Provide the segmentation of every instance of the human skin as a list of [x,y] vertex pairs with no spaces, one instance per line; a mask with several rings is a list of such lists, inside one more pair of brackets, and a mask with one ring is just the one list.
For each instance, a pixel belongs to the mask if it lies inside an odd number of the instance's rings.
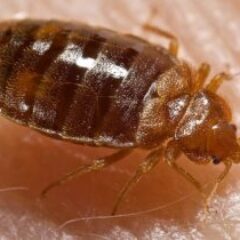
[[[23,127],[0,117],[0,237],[8,239],[132,239],[238,239],[239,234],[240,206],[240,190],[238,177],[240,172],[240,167],[235,165],[220,187],[211,204],[210,214],[204,214],[204,201],[192,185],[167,166],[163,161],[149,174],[140,181],[129,193],[120,206],[117,216],[109,216],[118,193],[121,188],[133,174],[135,170],[146,154],[143,150],[135,150],[133,154],[127,158],[102,171],[84,175],[65,185],[52,190],[44,199],[39,199],[40,191],[53,181],[82,164],[91,162],[91,160],[109,154],[115,150],[89,147],[61,141],[45,136],[28,128]],[[240,70],[240,43],[238,29],[240,29],[239,4],[235,1],[214,0],[208,1],[186,0],[141,0],[128,1],[124,0],[88,0],[57,1],[37,0],[8,1],[0,0],[1,19],[17,17],[52,18],[86,22],[90,24],[106,27],[117,31],[132,33],[156,43],[167,44],[162,38],[144,31],[140,26],[148,19],[152,8],[156,9],[157,15],[151,20],[151,24],[168,30],[174,33],[180,40],[180,58],[186,59],[193,67],[197,67],[203,60],[210,63],[212,67],[212,74],[227,70],[237,74]],[[205,166],[194,164],[184,157],[178,162],[202,183],[206,192],[210,190],[213,182],[217,175],[223,170],[223,166],[214,166],[210,164]],[[226,98],[233,110],[234,123],[240,128],[238,103],[240,100],[238,74],[233,79],[222,86],[218,94]]]

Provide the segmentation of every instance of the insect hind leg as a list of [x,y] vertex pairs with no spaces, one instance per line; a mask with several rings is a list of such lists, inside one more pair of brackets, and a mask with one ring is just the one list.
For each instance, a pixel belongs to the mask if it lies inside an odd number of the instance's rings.
[[177,38],[174,35],[167,31],[156,27],[149,24],[150,23],[146,23],[142,25],[144,30],[152,32],[162,37],[170,40],[168,48],[169,51],[172,55],[177,56],[179,51],[179,42]]
[[124,149],[114,153],[111,155],[95,160],[91,163],[90,164],[82,165],[79,167],[75,169],[61,178],[53,182],[46,187],[41,193],[41,198],[44,198],[48,192],[56,187],[64,184],[86,173],[97,171],[106,167],[120,160],[128,155],[132,152],[132,149]]
[[150,14],[147,21],[142,26],[144,30],[148,31],[160,36],[161,37],[170,40],[168,48],[169,51],[172,55],[177,56],[179,51],[179,42],[177,38],[177,37],[173,36],[175,35],[167,31],[157,27],[150,24],[153,18],[157,15],[157,11],[155,7],[152,7],[151,10]]

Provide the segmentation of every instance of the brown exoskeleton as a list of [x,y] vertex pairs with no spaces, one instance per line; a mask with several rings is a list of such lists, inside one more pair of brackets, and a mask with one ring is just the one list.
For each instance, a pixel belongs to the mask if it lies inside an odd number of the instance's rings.
[[60,185],[84,173],[99,170],[112,164],[131,153],[132,149],[141,148],[148,149],[150,153],[139,167],[135,174],[122,190],[111,213],[115,214],[121,201],[130,187],[144,175],[154,168],[161,159],[165,159],[169,166],[173,168],[190,182],[203,194],[201,186],[190,174],[177,165],[177,160],[182,152],[191,160],[199,164],[214,163],[221,163],[225,164],[225,169],[217,179],[210,196],[214,193],[217,187],[227,174],[232,164],[239,161],[240,148],[237,142],[235,126],[231,124],[231,112],[227,104],[216,92],[222,81],[229,78],[228,74],[220,73],[213,78],[208,85],[204,86],[210,69],[209,65],[204,62],[196,72],[184,62],[177,58],[178,44],[176,39],[171,34],[145,24],[145,29],[156,32],[161,36],[171,39],[169,49],[155,45],[133,36],[120,34],[101,28],[96,28],[81,24],[75,24],[53,21],[24,20],[19,22],[4,22],[0,24],[0,103],[2,115],[16,122],[35,129],[50,136],[83,144],[119,148],[118,152],[104,158],[98,159],[87,165],[81,166],[57,181],[48,186],[41,194],[44,195],[55,186]]

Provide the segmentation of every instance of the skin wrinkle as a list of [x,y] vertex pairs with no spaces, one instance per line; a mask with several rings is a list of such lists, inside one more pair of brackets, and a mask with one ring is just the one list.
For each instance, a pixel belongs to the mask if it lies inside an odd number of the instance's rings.
[[214,30],[213,34],[218,35],[220,40],[222,41],[222,45],[226,46],[230,53],[232,58],[236,58],[237,61],[236,62],[240,60],[240,59],[237,54],[236,56],[235,53],[234,44],[231,43],[227,41],[226,36],[228,36],[228,29],[227,27],[226,32],[222,32],[222,30],[221,26],[218,25],[220,24],[214,24],[215,22],[218,23],[215,19],[214,17],[204,5],[203,7],[200,1],[198,5],[199,6],[198,8],[201,14],[207,16],[204,18],[208,20],[207,23],[211,25]]
[[[204,239],[209,235],[213,239],[238,239],[240,218],[240,187],[238,186],[239,166],[235,164],[231,173],[225,180],[220,190],[220,196],[216,196],[213,203],[214,207],[213,211],[205,223],[203,219],[203,205],[199,194],[180,177],[170,170],[161,162],[158,168],[143,179],[129,194],[119,212],[120,216],[112,217],[108,216],[115,198],[121,187],[133,173],[145,153],[138,150],[133,156],[118,163],[111,168],[98,173],[84,176],[50,193],[42,203],[36,202],[40,190],[50,182],[73,169],[81,163],[88,163],[94,158],[108,154],[110,150],[89,148],[50,139],[37,133],[14,124],[4,119],[0,119],[0,139],[1,143],[0,176],[0,186],[7,188],[0,191],[0,217],[5,216],[6,223],[0,226],[0,238],[11,239],[37,239],[41,231],[41,239],[61,239],[65,240],[86,239],[155,239]],[[192,63],[210,59],[213,64],[213,72],[216,73],[217,69],[224,70],[226,66],[214,56],[225,53],[231,55],[230,66],[239,69],[239,62],[228,34],[225,37],[225,41],[233,48],[232,52],[222,43],[223,49],[219,49],[218,37],[215,32],[214,21],[208,27],[202,18],[200,13],[196,14],[198,2],[172,0],[170,4],[168,0],[160,0],[161,6],[158,1],[150,1],[159,5],[159,15],[154,20],[154,26],[162,26],[162,20],[174,34],[181,39],[181,45],[180,58],[191,56]],[[139,18],[146,14],[149,1],[145,0],[141,2],[137,1],[139,12],[135,9],[134,4],[128,5],[127,1],[119,0],[118,5],[123,4],[123,9],[115,9],[117,16],[109,18],[107,13],[116,5],[113,0],[108,0],[109,5],[103,5],[101,0],[95,0],[91,1],[83,0],[62,1],[62,5],[57,1],[37,1],[23,0],[21,4],[16,0],[2,3],[2,18],[14,16],[18,12],[25,10],[27,15],[39,18],[60,17],[84,21],[90,18],[92,23],[103,26],[107,25],[115,30],[125,30],[138,28],[137,23]],[[221,166],[194,166],[185,159],[180,159],[180,163],[200,179],[206,189],[210,186],[217,174],[222,170]],[[189,13],[195,14],[199,24],[202,23],[206,31],[212,33],[200,47],[196,27],[186,20]],[[224,9],[225,4],[231,5],[230,10],[234,11],[233,19],[239,22],[239,17],[236,13],[239,5],[236,0],[230,3],[220,0],[219,6]],[[230,91],[237,90],[237,85],[232,84],[224,95],[231,95]],[[209,53],[214,52],[214,55],[206,55],[206,51],[201,48],[210,45]],[[217,24],[224,29],[228,26],[224,19]],[[209,1],[207,6],[211,9],[217,7]],[[153,36],[154,42],[162,42],[158,37]],[[17,191],[12,192],[10,186],[21,186],[13,189]],[[124,9],[128,9],[127,16],[123,13]],[[183,48],[187,50],[186,55],[182,54]],[[105,8],[105,14],[98,10]],[[232,105],[238,105],[236,98]],[[149,34],[142,32],[143,37]],[[220,215],[215,214],[216,209]],[[115,17],[118,21],[114,22]]]

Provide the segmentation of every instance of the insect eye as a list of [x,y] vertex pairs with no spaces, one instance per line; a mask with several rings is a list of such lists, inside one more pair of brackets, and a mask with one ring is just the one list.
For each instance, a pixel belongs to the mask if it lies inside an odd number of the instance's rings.
[[212,158],[213,164],[217,165],[218,164],[221,162],[220,158],[216,157],[217,156],[212,156]]
[[235,132],[237,129],[236,125],[234,124],[230,124],[230,125]]

